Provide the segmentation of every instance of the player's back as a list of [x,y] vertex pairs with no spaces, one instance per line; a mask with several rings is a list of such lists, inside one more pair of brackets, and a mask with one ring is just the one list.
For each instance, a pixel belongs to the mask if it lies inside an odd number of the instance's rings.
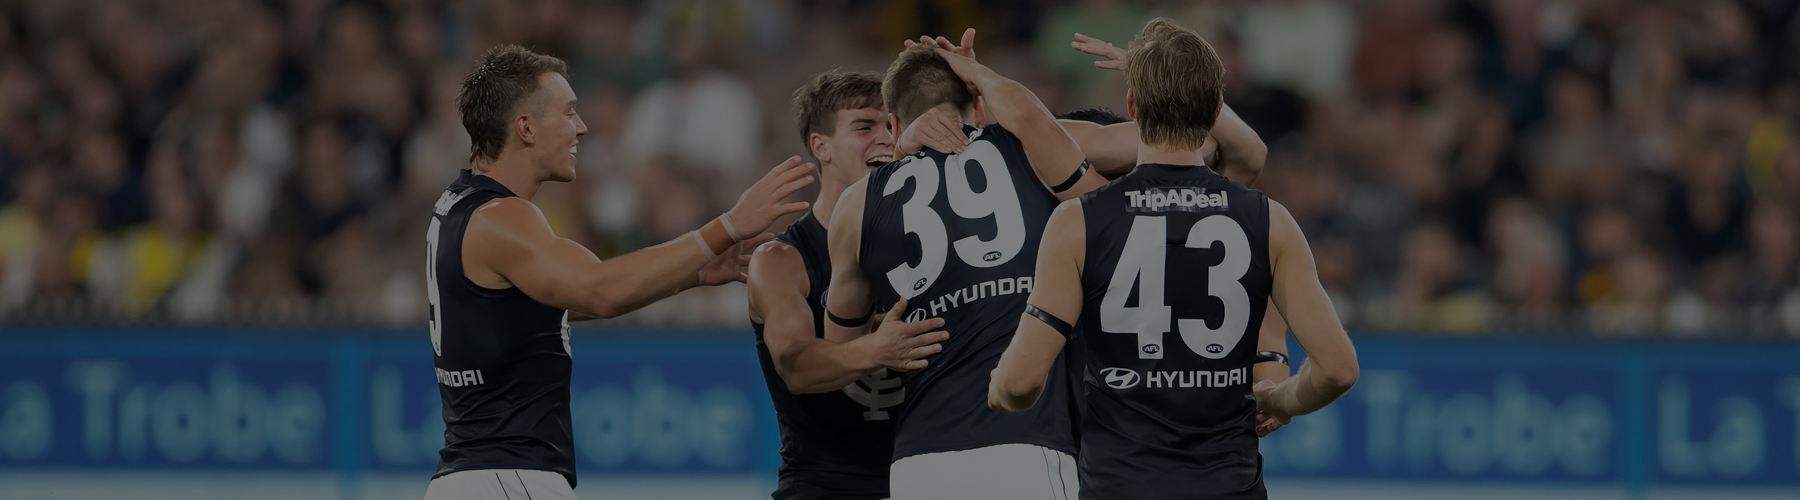
[[962,154],[952,155],[926,150],[871,172],[864,209],[860,265],[881,309],[903,298],[909,299],[905,316],[908,322],[943,316],[949,337],[940,353],[928,357],[929,367],[903,374],[906,397],[896,429],[894,458],[1012,443],[1032,444],[1073,454],[1072,400],[1061,362],[1057,363],[1035,409],[1003,416],[986,409],[989,374],[1011,340],[1030,292],[1038,248],[1044,226],[1058,202],[1032,171],[1018,139],[996,124],[979,130],[967,128],[972,141]]
[[462,258],[465,229],[475,211],[490,201],[515,195],[498,181],[464,170],[436,202],[428,232],[428,296],[431,307],[430,331],[446,429],[436,478],[457,471],[488,469],[521,469],[559,472],[575,485],[573,440],[570,428],[569,388],[571,369],[566,311],[537,302],[517,288],[493,289],[483,287],[465,277]]
[[[863,377],[842,390],[817,394],[793,394],[777,371],[764,338],[764,323],[753,322],[760,362],[776,412],[781,441],[778,486],[772,497],[778,500],[814,498],[871,499],[888,498],[888,468],[892,453],[894,421],[891,410],[904,399],[904,390],[896,387],[901,381],[882,370]],[[800,256],[809,282],[807,301],[813,321],[815,337],[824,337],[824,298],[831,274],[826,230],[810,210],[775,238],[793,247]]]
[[1265,498],[1255,431],[1251,372],[1259,329],[1272,283],[1268,249],[1268,201],[1260,192],[1239,185],[1205,167],[1147,164],[1082,198],[1088,240],[1082,282],[1084,298],[1076,346],[1085,346],[1086,396],[1079,459],[1083,498]]

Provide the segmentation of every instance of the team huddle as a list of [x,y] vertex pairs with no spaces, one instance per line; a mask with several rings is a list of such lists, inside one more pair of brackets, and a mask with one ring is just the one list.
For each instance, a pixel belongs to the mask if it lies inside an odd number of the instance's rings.
[[[754,184],[731,210],[684,237],[607,261],[554,234],[530,199],[542,182],[572,180],[576,138],[585,133],[561,61],[513,46],[497,47],[465,81],[457,105],[472,139],[471,166],[438,200],[428,233],[432,344],[438,371],[465,373],[463,384],[441,384],[447,441],[426,498],[574,498],[575,464],[570,426],[568,321],[623,314],[690,287],[746,281],[759,357],[774,405],[782,443],[777,499],[1267,498],[1256,439],[1339,398],[1358,378],[1354,350],[1320,284],[1305,237],[1286,208],[1249,187],[1262,170],[1263,143],[1223,103],[1223,66],[1209,45],[1192,31],[1160,18],[1147,24],[1127,50],[1077,34],[1072,48],[1103,57],[1095,66],[1124,73],[1129,118],[1094,109],[1055,116],[1024,86],[977,62],[972,29],[957,44],[943,37],[911,40],[883,75],[834,71],[818,74],[794,94],[795,123],[814,166],[792,157]],[[1285,323],[1309,356],[1290,378]],[[783,199],[816,180],[821,193],[811,204]],[[779,235],[763,234],[779,217],[805,211]]]

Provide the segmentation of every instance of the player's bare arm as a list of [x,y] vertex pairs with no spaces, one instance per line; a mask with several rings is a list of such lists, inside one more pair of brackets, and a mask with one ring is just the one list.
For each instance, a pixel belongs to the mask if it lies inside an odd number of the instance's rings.
[[[777,372],[793,393],[800,394],[829,392],[841,389],[858,378],[882,368],[916,369],[925,367],[923,357],[941,351],[940,342],[948,338],[948,333],[938,330],[944,322],[940,317],[913,324],[900,324],[850,342],[839,342],[815,337],[812,313],[806,301],[810,291],[802,258],[794,247],[779,240],[762,244],[754,254],[749,270],[749,296],[752,320],[764,323],[764,341]],[[898,314],[905,309],[903,302],[890,310],[888,320],[898,324]]]
[[1358,378],[1359,370],[1353,346],[1335,312],[1330,299],[1319,282],[1312,254],[1304,236],[1290,213],[1280,203],[1270,200],[1269,207],[1271,264],[1274,276],[1271,296],[1308,357],[1294,376],[1279,383],[1268,381],[1259,382],[1255,388],[1259,410],[1283,423],[1288,422],[1291,416],[1310,413],[1326,406],[1349,390]]
[[[995,72],[956,50],[945,48],[949,41],[939,38],[937,51],[982,101],[987,111],[999,125],[1018,137],[1029,161],[1040,180],[1046,187],[1060,185],[1077,173],[1085,158],[1081,148],[1028,88]],[[1073,199],[1106,183],[1105,179],[1090,168],[1072,188],[1055,194],[1059,200]],[[965,47],[972,43],[973,29],[964,34]]]
[[[1212,150],[1202,150],[1208,164],[1220,173],[1245,186],[1252,186],[1260,174],[1266,159],[1267,147],[1256,133],[1227,105],[1222,107],[1214,127],[1209,132],[1208,143]],[[1138,137],[1135,123],[1123,123],[1106,126],[1072,120],[1061,121],[1087,154],[1094,168],[1108,178],[1114,178],[1129,172],[1136,164]],[[1124,72],[1128,54],[1124,48],[1076,32],[1071,47],[1079,51],[1104,58],[1093,63],[1097,68]],[[1130,163],[1121,163],[1120,158],[1129,158]]]
[[1206,156],[1210,165],[1217,165],[1218,172],[1245,186],[1252,186],[1258,178],[1263,169],[1267,154],[1267,146],[1249,125],[1241,119],[1229,105],[1224,105],[1208,137],[1216,141],[1217,147],[1214,153]]
[[[1083,299],[1080,279],[1086,250],[1085,240],[1086,230],[1083,208],[1078,200],[1069,200],[1059,205],[1050,218],[1040,246],[1035,274],[1035,284],[1028,303],[1042,313],[1071,325],[1079,319]],[[992,373],[988,394],[988,406],[997,412],[1006,413],[1028,409],[1036,403],[1046,382],[1047,375],[1065,344],[1066,336],[1044,320],[1027,313],[1022,315],[1017,332]]]
[[[1291,375],[1291,369],[1284,359],[1288,355],[1287,342],[1287,324],[1271,298],[1258,334],[1258,359],[1252,369],[1252,384],[1259,384],[1264,381],[1279,383],[1288,379]],[[1264,437],[1280,428],[1284,424],[1272,416],[1259,410],[1256,416],[1256,430],[1259,437]],[[1283,357],[1281,361],[1264,360],[1261,353],[1274,353]]]
[[874,305],[870,287],[861,271],[860,260],[863,210],[868,182],[866,177],[853,184],[841,195],[828,229],[829,251],[832,267],[832,277],[826,299],[826,313],[825,338],[837,342],[847,342],[860,337],[873,327],[865,321],[871,317]]
[[[604,262],[576,242],[556,236],[539,210],[527,200],[512,198],[497,200],[477,209],[467,225],[463,258],[467,277],[479,285],[491,288],[517,287],[535,300],[582,315],[610,318],[629,312],[688,288],[742,280],[740,252],[765,242],[772,236],[760,234],[778,217],[808,208],[807,202],[781,203],[786,196],[812,182],[811,164],[802,164],[796,156],[776,167],[743,194],[736,206],[725,216],[677,239]],[[733,230],[753,236],[741,242],[734,242]],[[729,231],[724,219],[732,220]]]

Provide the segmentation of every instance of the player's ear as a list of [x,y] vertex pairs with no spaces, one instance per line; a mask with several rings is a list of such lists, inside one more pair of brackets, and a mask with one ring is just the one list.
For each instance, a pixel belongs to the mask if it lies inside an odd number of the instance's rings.
[[975,128],[985,128],[988,123],[986,112],[985,102],[982,96],[976,96],[973,101]]
[[897,159],[906,156],[900,149],[899,138],[904,132],[900,127],[898,119],[896,115],[892,113],[888,113],[886,118],[888,126],[893,138],[892,150],[894,151],[893,158]]
[[1137,117],[1135,101],[1135,95],[1132,90],[1128,88],[1126,97],[1127,111],[1128,115],[1133,121],[1137,121]]
[[830,162],[831,158],[829,151],[829,142],[828,138],[818,133],[814,132],[809,134],[808,139],[809,150],[814,159],[821,163]]
[[524,145],[529,146],[535,142],[534,132],[530,122],[530,115],[526,113],[519,113],[514,116],[511,124],[514,133]]

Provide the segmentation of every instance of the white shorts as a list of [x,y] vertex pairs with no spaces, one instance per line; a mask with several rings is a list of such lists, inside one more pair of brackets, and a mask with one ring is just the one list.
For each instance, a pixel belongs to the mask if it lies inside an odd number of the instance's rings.
[[537,470],[503,469],[491,469],[454,472],[431,480],[425,496],[425,500],[576,500],[577,498],[565,477],[559,473]]
[[1040,446],[1027,444],[1004,444],[973,449],[911,456],[895,461],[890,468],[890,492],[893,500],[968,499],[999,500],[1073,500],[1078,498],[1079,486],[1075,459],[1068,454]]

